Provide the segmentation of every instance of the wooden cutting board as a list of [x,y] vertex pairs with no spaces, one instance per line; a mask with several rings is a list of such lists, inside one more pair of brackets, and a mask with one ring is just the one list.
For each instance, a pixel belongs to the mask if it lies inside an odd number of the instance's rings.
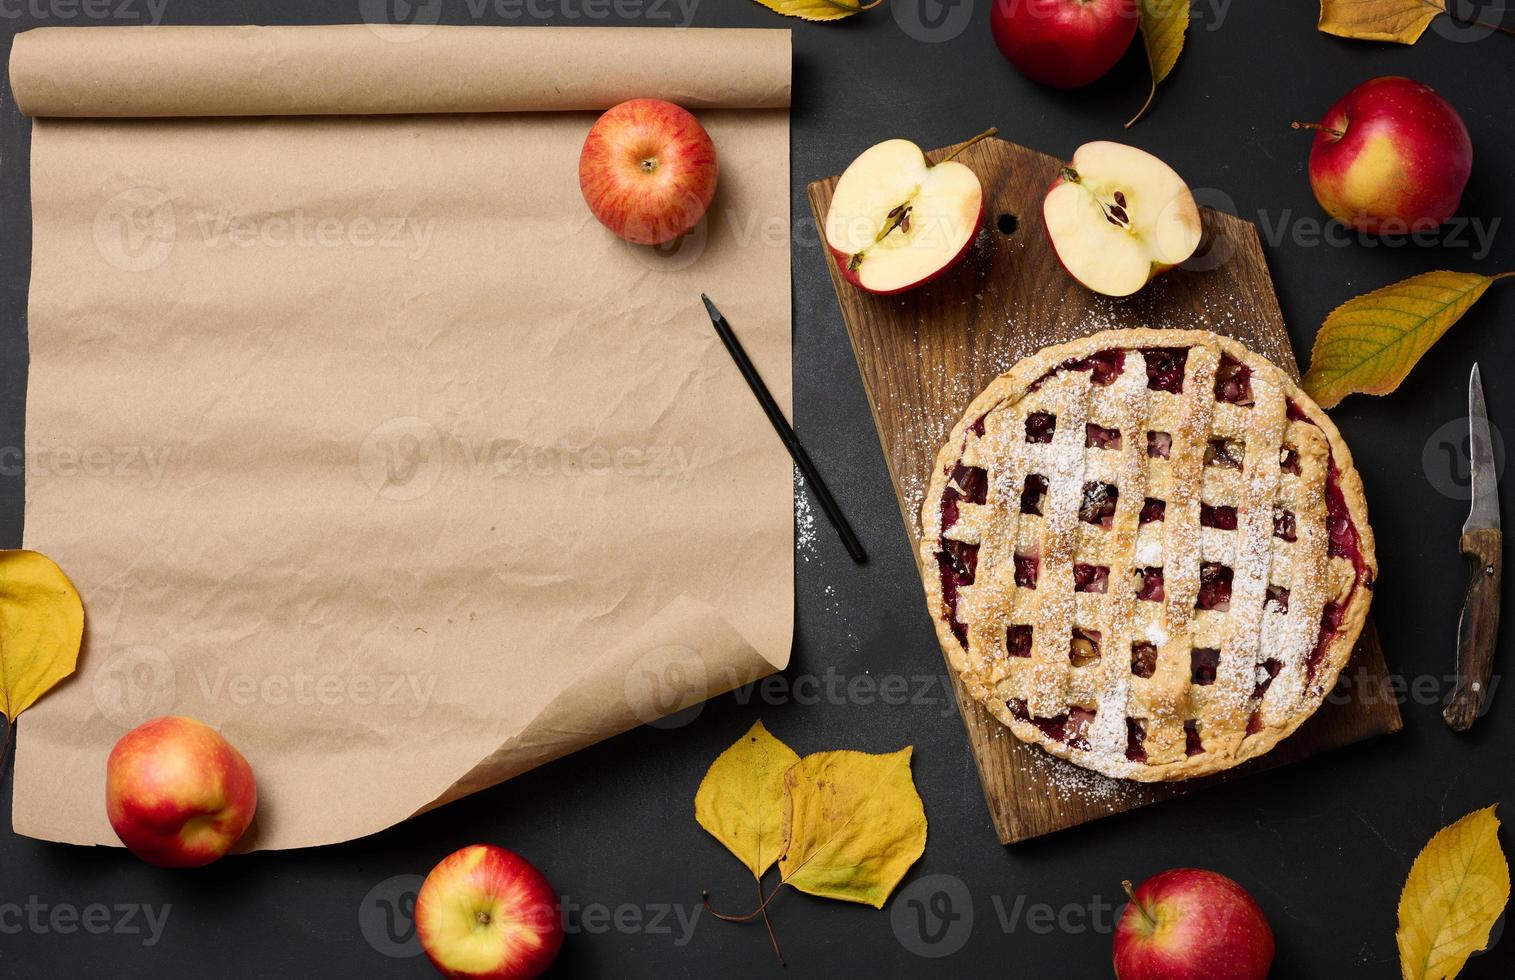
[[[913,550],[917,542],[919,509],[938,447],[967,405],[992,379],[1040,347],[1114,327],[1203,328],[1236,338],[1298,377],[1297,367],[1254,225],[1205,208],[1206,239],[1195,259],[1128,299],[1116,300],[1092,294],[1066,275],[1048,243],[1041,215],[1042,198],[1062,164],[1052,157],[995,138],[973,145],[958,158],[978,174],[986,191],[984,227],[962,263],[935,282],[897,297],[874,297],[843,281],[829,255],[827,260]],[[1340,686],[1311,719],[1269,755],[1219,776],[1181,783],[1149,785],[1106,779],[1018,741],[958,686],[958,700],[996,830],[1003,844],[1022,841],[1185,793],[1403,727],[1396,701],[1386,695],[1387,666],[1371,621],[1343,676],[1359,697]],[[820,228],[838,177],[810,183],[807,193]],[[927,154],[934,161],[957,148],[948,147]]]

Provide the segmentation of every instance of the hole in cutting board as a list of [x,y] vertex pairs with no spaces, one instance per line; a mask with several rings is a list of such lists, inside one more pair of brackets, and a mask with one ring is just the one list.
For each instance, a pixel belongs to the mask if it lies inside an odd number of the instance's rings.
[[997,220],[997,227],[1000,232],[1007,236],[1011,235],[1018,229],[1018,219],[1013,213],[1005,212],[1000,214]]

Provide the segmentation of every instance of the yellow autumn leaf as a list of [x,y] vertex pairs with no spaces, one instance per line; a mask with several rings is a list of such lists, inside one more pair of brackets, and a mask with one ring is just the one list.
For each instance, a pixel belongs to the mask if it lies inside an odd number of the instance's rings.
[[758,880],[777,859],[783,843],[782,830],[785,791],[783,774],[800,759],[795,752],[775,737],[758,720],[741,739],[723,752],[710,766],[696,793],[695,812],[697,822],[747,865]]
[[1445,0],[1321,0],[1319,31],[1348,38],[1406,44],[1415,44],[1435,17],[1446,12]]
[[1509,870],[1497,837],[1499,822],[1492,806],[1468,815],[1438,832],[1414,860],[1399,902],[1397,939],[1404,980],[1447,980],[1457,975],[1471,954],[1487,948],[1490,932],[1511,896]]
[[1155,99],[1157,87],[1171,73],[1184,47],[1187,28],[1190,20],[1190,0],[1140,0],[1140,29],[1151,75],[1151,86],[1147,99],[1135,117],[1125,124],[1127,129],[1145,115]]
[[810,894],[882,907],[900,880],[924,851],[927,827],[923,804],[911,778],[911,747],[894,753],[879,755],[850,751],[821,752],[804,757],[784,775],[788,798],[784,822],[785,850],[778,863],[783,882]]
[[809,21],[827,21],[841,19],[878,6],[883,0],[875,0],[865,3],[860,0],[756,0],[762,5],[781,14]]
[[1323,407],[1332,408],[1351,393],[1386,394],[1395,390],[1426,351],[1478,300],[1492,283],[1514,273],[1494,276],[1438,271],[1418,275],[1345,302],[1329,315],[1316,335],[1309,369],[1302,380],[1303,389]]
[[83,607],[78,593],[61,569],[45,555],[27,550],[0,550],[0,712],[11,722],[52,687],[75,670],[83,629]]

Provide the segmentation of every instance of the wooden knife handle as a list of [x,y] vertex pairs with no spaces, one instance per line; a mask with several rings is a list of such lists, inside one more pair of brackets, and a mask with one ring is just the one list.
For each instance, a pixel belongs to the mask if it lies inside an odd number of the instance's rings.
[[1465,532],[1460,541],[1461,552],[1470,564],[1470,575],[1459,625],[1456,687],[1443,717],[1454,731],[1467,731],[1481,713],[1491,677],[1500,617],[1502,558],[1502,532],[1496,528]]

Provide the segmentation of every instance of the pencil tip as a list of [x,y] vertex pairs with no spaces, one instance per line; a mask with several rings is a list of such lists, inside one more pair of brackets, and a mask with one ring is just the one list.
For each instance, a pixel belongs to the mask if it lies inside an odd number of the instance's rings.
[[706,308],[709,315],[713,320],[721,318],[721,314],[714,305],[707,295],[702,292],[700,296],[703,303]]

